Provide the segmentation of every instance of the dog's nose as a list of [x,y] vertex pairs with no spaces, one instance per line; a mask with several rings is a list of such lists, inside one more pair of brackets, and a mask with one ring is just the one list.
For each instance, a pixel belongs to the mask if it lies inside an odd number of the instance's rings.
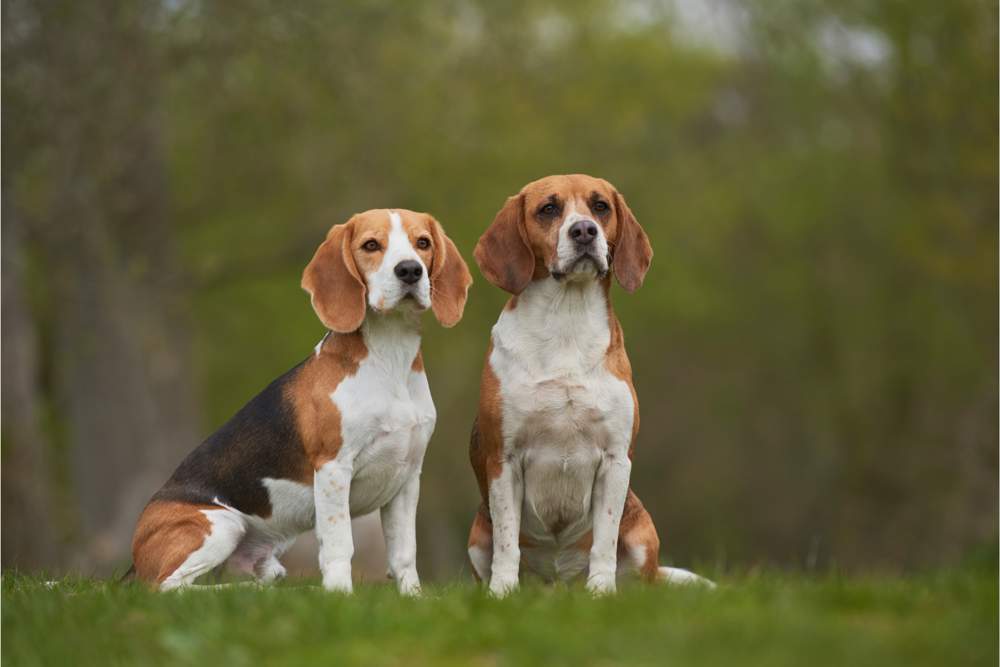
[[597,225],[593,221],[587,220],[581,220],[574,223],[570,228],[568,233],[571,239],[576,243],[580,245],[589,245],[594,241],[598,233]]
[[414,260],[405,260],[398,263],[394,268],[395,275],[403,282],[411,285],[417,282],[422,276],[423,272],[423,268],[419,262]]

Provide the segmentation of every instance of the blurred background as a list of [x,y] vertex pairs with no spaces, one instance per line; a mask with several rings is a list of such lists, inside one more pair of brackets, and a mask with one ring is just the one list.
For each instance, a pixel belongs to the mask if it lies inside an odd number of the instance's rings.
[[[132,527],[144,503],[186,454],[271,380],[307,356],[324,332],[299,285],[300,273],[330,225],[372,207],[403,207],[433,212],[466,256],[509,194],[546,173],[583,172],[605,177],[622,191],[653,242],[656,259],[641,291],[613,295],[635,371],[642,416],[632,483],[659,526],[665,562],[732,568],[771,567],[891,571],[950,565],[998,542],[998,332],[997,5],[981,0],[613,1],[280,2],[2,0],[2,566],[104,575],[126,567]],[[424,578],[438,581],[464,574],[466,533],[479,500],[466,452],[488,333],[506,297],[472,269],[476,279],[463,322],[447,332],[426,317],[424,356],[440,419],[425,462],[419,517],[420,567]],[[379,574],[380,537],[371,523],[358,526],[359,570]],[[300,572],[315,566],[307,540],[291,558]]]

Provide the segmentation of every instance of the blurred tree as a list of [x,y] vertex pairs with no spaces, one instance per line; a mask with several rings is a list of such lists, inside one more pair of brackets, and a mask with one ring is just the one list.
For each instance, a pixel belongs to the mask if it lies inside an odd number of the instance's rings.
[[[150,34],[163,5],[155,2],[43,3],[4,2],[4,134],[6,153],[4,201],[17,214],[5,221],[5,236],[24,243],[21,253],[34,259],[29,279],[14,282],[10,295],[19,304],[34,297],[38,380],[32,385],[40,395],[32,402],[3,403],[26,423],[35,424],[39,404],[44,403],[51,445],[40,441],[36,429],[4,431],[5,451],[57,449],[66,472],[61,511],[72,523],[67,546],[57,559],[65,565],[105,571],[121,559],[139,508],[195,439],[194,414],[190,397],[186,329],[175,302],[179,272],[174,259],[173,232],[161,146],[160,75],[157,51]],[[59,535],[53,515],[19,529]],[[20,470],[4,465],[5,482]],[[30,355],[18,358],[32,370]]]

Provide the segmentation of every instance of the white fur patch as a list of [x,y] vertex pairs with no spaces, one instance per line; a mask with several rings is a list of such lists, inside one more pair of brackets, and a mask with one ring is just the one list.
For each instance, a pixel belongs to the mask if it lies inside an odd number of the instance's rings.
[[320,355],[324,344],[331,333],[328,331],[323,337],[316,345],[314,348],[314,352],[317,357]]
[[699,585],[714,589],[718,586],[710,580],[684,569],[661,566],[659,569],[659,573],[663,580],[671,584],[688,585]]
[[468,548],[468,554],[473,568],[481,581],[489,581],[492,561],[493,556],[492,549],[486,549],[477,545],[473,545]]

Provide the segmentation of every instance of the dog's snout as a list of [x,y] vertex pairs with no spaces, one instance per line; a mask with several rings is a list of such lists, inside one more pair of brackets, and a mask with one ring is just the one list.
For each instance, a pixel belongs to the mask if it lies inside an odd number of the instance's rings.
[[587,220],[581,220],[574,223],[570,228],[568,233],[571,239],[576,243],[580,245],[589,245],[596,239],[598,232],[597,226],[593,221]]
[[394,272],[398,279],[407,284],[411,285],[419,281],[423,274],[423,268],[419,262],[414,260],[405,260],[398,263],[394,268]]

